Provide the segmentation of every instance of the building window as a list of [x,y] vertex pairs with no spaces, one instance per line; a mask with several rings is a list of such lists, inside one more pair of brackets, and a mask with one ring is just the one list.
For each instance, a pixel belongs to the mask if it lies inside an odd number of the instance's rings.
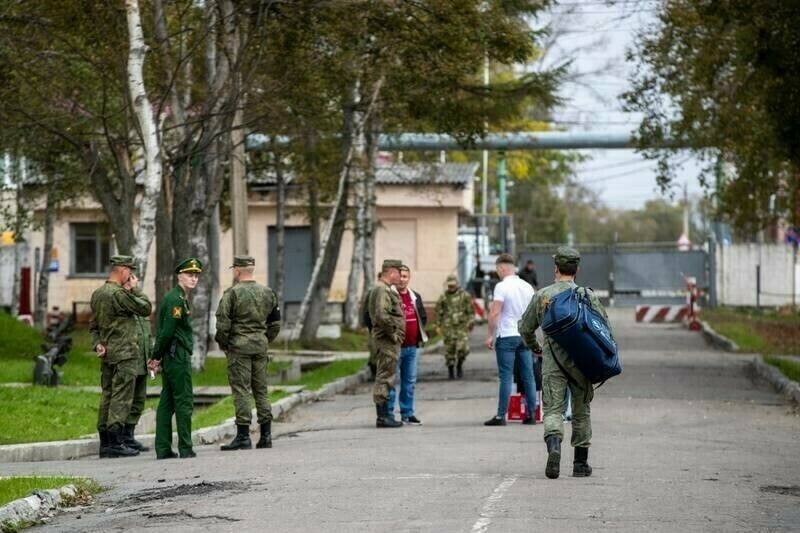
[[100,223],[72,223],[71,228],[72,274],[79,276],[101,276],[108,273],[110,257],[112,253],[112,241],[108,225]]

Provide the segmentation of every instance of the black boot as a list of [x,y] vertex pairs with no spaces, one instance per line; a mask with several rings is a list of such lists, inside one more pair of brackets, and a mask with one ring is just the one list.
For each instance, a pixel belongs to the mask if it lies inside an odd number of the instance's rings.
[[382,404],[376,404],[376,410],[377,416],[376,423],[376,427],[381,428],[395,428],[403,426],[402,421],[395,420],[394,416],[389,414],[388,407],[388,403],[384,403]]
[[105,457],[111,458],[124,457],[130,457],[138,455],[140,451],[129,448],[125,445],[123,433],[124,429],[122,427],[108,428],[108,438],[109,444],[107,448]]
[[463,360],[459,360],[457,364],[456,373],[457,378],[459,379],[463,378]]
[[451,380],[455,379],[454,366],[452,365],[448,365],[448,369],[449,379]]
[[261,431],[260,438],[255,447],[261,449],[264,448],[271,448],[272,446],[271,426],[271,422],[267,422],[260,425]]
[[124,428],[124,441],[126,446],[133,449],[143,452],[149,451],[149,447],[145,446],[141,442],[137,441],[134,437],[135,424],[126,424]]
[[560,458],[561,454],[560,449],[561,440],[558,436],[552,435],[545,439],[547,448],[548,456],[545,473],[547,478],[554,479],[558,478],[560,473]]
[[368,364],[370,371],[371,381],[374,381],[376,377],[377,373],[377,365],[374,363],[368,363]]
[[251,449],[252,447],[249,430],[249,425],[241,424],[243,425],[237,425],[237,435],[229,444],[220,446],[220,450],[224,451],[247,449]]
[[588,447],[574,447],[573,477],[589,477],[592,473],[592,468],[588,463]]
[[100,444],[99,451],[99,458],[106,458],[110,457],[108,448],[109,446],[109,439],[107,431],[99,431]]

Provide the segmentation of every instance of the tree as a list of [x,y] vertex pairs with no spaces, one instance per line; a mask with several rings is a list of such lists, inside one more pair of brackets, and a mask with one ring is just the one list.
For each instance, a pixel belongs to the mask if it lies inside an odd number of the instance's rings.
[[[702,177],[705,184],[714,187],[720,214],[729,219],[741,230],[755,232],[777,216],[786,216],[796,226],[800,221],[800,59],[796,51],[800,36],[800,11],[793,2],[747,1],[680,0],[663,3],[657,21],[638,36],[636,47],[628,52],[629,59],[638,63],[632,90],[624,95],[627,109],[645,114],[639,129],[640,145],[646,156],[658,160],[661,187],[668,188],[674,179],[674,155],[678,149],[662,150],[657,147],[668,140],[678,146],[687,146],[707,163]],[[729,164],[735,171],[722,179],[719,163]],[[770,198],[776,195],[778,212],[770,212]]]

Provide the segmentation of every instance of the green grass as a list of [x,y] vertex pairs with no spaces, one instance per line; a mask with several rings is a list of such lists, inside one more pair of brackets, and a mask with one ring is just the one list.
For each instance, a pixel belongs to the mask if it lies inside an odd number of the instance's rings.
[[0,410],[0,444],[63,440],[71,439],[96,432],[97,412],[100,394],[96,393],[64,389],[37,387],[16,388],[0,387],[0,402],[5,408]]
[[[234,416],[235,412],[232,396],[229,396],[205,408],[195,410],[192,419],[192,428],[195,429],[217,425]],[[287,395],[285,391],[274,391],[269,394],[270,402],[274,403]],[[251,410],[254,406],[251,397]]]
[[778,310],[764,308],[760,309],[720,307],[702,310],[700,317],[708,322],[716,331],[737,343],[742,351],[765,354],[800,355],[800,315],[788,309]]
[[782,358],[771,356],[765,356],[764,361],[768,364],[775,366],[788,378],[793,381],[800,382],[800,361],[794,361]]
[[17,499],[23,498],[29,495],[35,490],[43,490],[60,488],[64,486],[72,484],[81,492],[92,494],[99,492],[102,488],[93,480],[85,478],[62,476],[14,476],[8,477],[0,478],[0,506],[4,505]]
[[302,385],[311,390],[317,390],[326,384],[343,377],[355,374],[365,366],[367,359],[357,359],[353,360],[336,361],[329,364],[304,373],[300,379],[289,384]]

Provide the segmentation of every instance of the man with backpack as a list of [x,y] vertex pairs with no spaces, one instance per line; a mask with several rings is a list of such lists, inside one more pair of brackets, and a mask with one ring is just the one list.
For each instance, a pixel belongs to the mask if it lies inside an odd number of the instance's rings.
[[[543,404],[544,434],[548,455],[546,477],[553,479],[559,477],[561,452],[560,448],[563,437],[563,417],[567,387],[572,393],[572,430],[571,443],[574,448],[573,477],[589,477],[593,471],[588,462],[588,451],[592,435],[590,415],[590,405],[594,392],[592,382],[584,376],[566,350],[545,334],[543,347],[539,345],[534,332],[543,324],[546,309],[556,295],[578,288],[575,279],[579,270],[580,254],[574,248],[563,246],[558,248],[554,258],[555,282],[537,292],[519,323],[519,331],[525,342],[536,353],[542,353]],[[595,294],[591,290],[580,288],[585,294],[591,307],[608,322],[607,315]]]

